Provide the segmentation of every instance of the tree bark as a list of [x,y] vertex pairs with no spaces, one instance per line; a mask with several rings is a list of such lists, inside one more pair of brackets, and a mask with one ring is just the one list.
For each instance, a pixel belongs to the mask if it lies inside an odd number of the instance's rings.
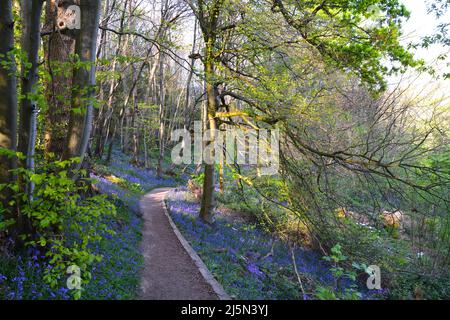
[[[54,0],[46,0],[45,30],[53,31],[48,38],[46,37],[44,41],[44,55],[46,63],[46,68],[50,78],[46,85],[45,92],[48,108],[45,126],[45,148],[47,153],[54,153],[59,159],[62,155],[64,150],[70,111],[70,105],[66,102],[71,100],[72,75],[72,69],[67,67],[70,62],[70,58],[75,49],[75,37],[73,33],[62,33],[57,31],[56,21],[58,10],[58,2]],[[75,4],[75,1],[63,1],[67,5]]]
[[[15,74],[16,70],[14,57],[12,56],[11,51],[14,47],[14,20],[12,10],[12,0],[1,0],[0,5],[0,61],[8,61],[7,65],[0,64],[0,147],[14,152],[16,151],[17,137],[17,82]],[[15,157],[9,157],[0,153],[0,183],[7,183],[12,181],[13,176],[9,170],[16,168],[16,162]],[[9,199],[10,193],[4,190],[0,192],[0,201],[6,205]]]
[[190,106],[191,84],[193,76],[195,63],[195,60],[193,56],[195,52],[196,48],[197,26],[197,19],[195,19],[194,26],[194,32],[192,46],[191,55],[192,57],[190,63],[191,61],[191,69],[190,69],[186,85],[186,93],[183,114],[184,118],[183,127],[185,130],[189,130],[190,123],[189,116]]
[[162,163],[164,155],[164,149],[165,145],[164,141],[165,137],[165,124],[164,120],[165,114],[165,92],[164,69],[164,56],[161,52],[159,55],[159,96],[159,150],[157,170],[157,177],[162,177]]
[[214,148],[208,147],[215,144],[215,139],[216,121],[215,117],[218,104],[216,94],[216,84],[215,49],[218,35],[220,31],[218,28],[218,23],[220,12],[225,3],[221,0],[215,0],[207,4],[202,1],[199,4],[197,15],[200,28],[203,35],[205,46],[203,65],[204,63],[207,101],[204,124],[210,131],[210,135],[205,147],[210,150],[211,154],[209,155],[211,163],[205,163],[204,168],[204,178],[202,199],[201,203],[200,218],[208,223],[212,223],[212,211],[214,203],[214,164],[212,160],[214,157]]
[[[23,27],[22,42],[22,48],[26,53],[27,60],[29,67],[24,63],[22,66],[22,83],[21,90],[23,98],[20,107],[20,122],[19,133],[18,150],[26,156],[26,161],[20,165],[30,170],[34,170],[34,162],[36,135],[37,113],[37,106],[35,101],[36,87],[38,83],[38,71],[41,22],[41,16],[43,0],[22,0],[21,5],[22,23]],[[30,182],[26,189],[29,199],[32,200],[32,196],[34,184]]]
[[[122,49],[122,34],[124,27],[125,18],[127,2],[125,2],[122,12],[120,20],[120,25],[119,29],[118,42],[112,64],[112,68],[111,72],[113,76],[110,81],[107,106],[104,117],[99,117],[98,122],[100,123],[99,128],[97,135],[96,151],[95,152],[96,156],[102,158],[104,150],[106,144],[109,144],[110,134],[111,129],[113,120],[114,110],[113,106],[114,104],[114,96],[118,86],[115,75],[118,63],[116,57],[119,56]],[[116,0],[114,1],[111,10],[115,7]],[[106,132],[103,138],[103,131],[106,127]]]
[[[71,101],[72,107],[72,112],[70,113],[69,128],[66,141],[66,147],[63,156],[64,160],[74,157],[84,158],[87,148],[91,132],[93,116],[93,104],[92,100],[94,95],[95,77],[95,63],[99,18],[101,4],[100,0],[80,0],[81,18],[81,29],[77,35],[75,51],[80,61],[90,63],[89,67],[75,67],[73,73],[73,84],[74,88]],[[79,168],[82,162],[76,167]]]
[[[206,45],[205,69],[207,102],[206,115],[207,127],[210,131],[209,141],[205,144],[208,146],[215,143],[215,136],[216,124],[215,115],[217,108],[216,93],[213,81],[215,72],[213,57],[212,41],[208,41]],[[205,163],[204,174],[203,192],[202,197],[200,215],[201,219],[208,223],[212,223],[212,211],[214,203],[214,164]],[[208,156],[214,159],[214,153]]]

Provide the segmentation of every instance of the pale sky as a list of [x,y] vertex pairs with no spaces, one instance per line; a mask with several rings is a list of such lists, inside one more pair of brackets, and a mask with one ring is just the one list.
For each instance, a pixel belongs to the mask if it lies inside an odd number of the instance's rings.
[[[448,13],[438,21],[433,14],[427,14],[426,2],[422,0],[400,0],[407,7],[411,14],[409,20],[404,23],[404,43],[411,41],[420,41],[421,37],[432,35],[435,31],[439,23],[446,20],[448,22],[450,18],[450,13]],[[441,46],[437,45],[429,50],[420,50],[417,52],[420,57],[429,61],[429,62],[439,54],[445,51]]]
[[[439,23],[443,21],[450,21],[450,12],[448,13],[438,21],[433,14],[427,14],[426,2],[422,0],[400,0],[407,7],[411,14],[409,20],[405,21],[403,25],[404,35],[401,42],[405,45],[411,42],[419,42],[425,36],[434,34]],[[433,79],[428,75],[422,75],[418,78],[416,72],[409,72],[400,78],[407,79],[406,82],[413,81],[414,85],[418,90],[425,89],[425,91],[436,91],[437,95],[450,94],[450,80],[437,80]],[[433,45],[426,49],[420,48],[415,51],[415,56],[424,60],[435,67],[441,73],[450,72],[449,62],[449,58],[445,61],[437,61],[437,57],[444,53],[449,52],[449,48],[444,47],[441,45]],[[389,82],[394,85],[399,81],[400,77],[390,77]]]

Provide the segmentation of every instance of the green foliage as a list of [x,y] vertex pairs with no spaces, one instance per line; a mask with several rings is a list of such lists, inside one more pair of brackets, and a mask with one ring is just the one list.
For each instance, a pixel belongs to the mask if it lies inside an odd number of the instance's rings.
[[[83,282],[81,299],[86,300],[123,299],[127,300],[136,298],[140,279],[140,270],[143,263],[143,259],[139,249],[141,238],[142,219],[131,210],[121,201],[114,201],[117,211],[117,215],[104,217],[102,221],[107,224],[110,230],[115,230],[115,235],[110,232],[103,234],[102,239],[94,244],[96,254],[103,256],[102,262],[95,263],[95,268],[91,266],[92,279],[87,284]],[[12,255],[0,255],[0,299],[49,300],[74,298],[73,293],[81,293],[68,290],[65,278],[61,280],[58,286],[52,288],[45,279],[45,270],[52,266],[42,255],[44,251],[41,246],[30,250]]]
[[205,177],[204,173],[200,173],[202,174],[195,175],[191,175],[191,180],[197,185],[195,186],[202,187],[204,182],[204,177]]
[[139,183],[134,183],[124,179],[121,179],[118,184],[121,187],[133,193],[139,194],[143,194],[145,190],[143,188]]
[[[336,244],[335,246],[331,248],[331,254],[322,258],[331,263],[333,267],[330,269],[333,275],[335,283],[334,287],[330,287],[318,286],[316,289],[316,297],[321,300],[357,300],[361,298],[361,293],[357,291],[356,278],[356,273],[355,271],[344,268],[342,264],[348,259],[342,252],[342,247],[340,244]],[[349,287],[342,288],[341,284],[341,280],[345,278],[350,280],[354,283]]]
[[2,209],[2,205],[0,202],[0,233],[5,231],[15,223],[14,219],[6,219],[4,218],[4,214],[6,211],[3,207]]
[[443,276],[422,275],[415,273],[406,273],[397,276],[392,283],[392,289],[389,295],[390,299],[402,300],[409,299],[407,300],[416,299],[439,300],[445,299],[446,300],[450,299],[450,279],[448,276],[442,277]]
[[[44,280],[53,287],[56,287],[65,276],[68,267],[75,265],[80,268],[82,285],[87,284],[91,277],[89,269],[92,264],[101,260],[101,256],[93,253],[92,245],[102,239],[101,234],[109,231],[107,225],[102,223],[104,216],[115,216],[115,206],[102,195],[86,196],[89,190],[89,180],[75,180],[71,177],[78,175],[85,176],[86,172],[82,170],[75,172],[69,168],[80,159],[75,158],[67,161],[56,161],[40,165],[37,172],[32,172],[21,168],[14,170],[19,178],[16,183],[10,184],[2,187],[11,189],[16,192],[16,196],[11,203],[20,208],[23,222],[17,226],[22,240],[28,246],[36,246],[42,248],[52,268],[45,271]],[[33,186],[32,196],[22,189],[25,184],[29,188]],[[73,290],[74,298],[81,298],[81,290]]]
[[[318,0],[301,2],[285,1],[275,1],[275,8],[285,19],[288,24],[300,33],[305,41],[315,47],[327,63],[341,69],[353,71],[361,79],[374,88],[383,90],[385,87],[384,74],[397,71],[409,66],[418,66],[419,62],[414,60],[412,54],[400,45],[401,27],[402,20],[408,17],[409,13],[404,5],[395,0],[373,0],[357,1],[353,0],[324,2]],[[392,64],[388,66],[382,62],[383,58],[389,60]]]
[[8,70],[10,75],[14,75],[18,76],[16,67],[16,59],[19,54],[20,54],[20,50],[18,49],[14,49],[5,54],[0,54],[0,65],[3,69]]
[[96,174],[100,176],[111,175],[112,173],[111,169],[106,165],[102,163],[93,163],[93,170]]

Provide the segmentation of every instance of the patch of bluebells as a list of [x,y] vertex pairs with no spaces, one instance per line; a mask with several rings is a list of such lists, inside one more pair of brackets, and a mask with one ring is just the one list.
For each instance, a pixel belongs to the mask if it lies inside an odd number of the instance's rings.
[[[114,231],[113,235],[104,231],[102,235],[102,240],[91,247],[94,254],[102,255],[103,259],[91,268],[91,281],[83,288],[82,299],[131,299],[135,296],[139,283],[139,275],[143,260],[139,248],[141,237],[142,219],[138,216],[140,194],[128,190],[99,175],[90,174],[100,192],[107,194],[115,201],[118,211],[118,215],[114,217],[108,217],[103,222],[109,229]],[[13,300],[28,299],[65,300],[73,298],[65,282],[67,278],[61,279],[61,284],[56,288],[51,288],[43,279],[45,270],[51,267],[41,252],[35,248],[30,248],[23,255],[6,258],[0,256],[0,299],[9,299]],[[115,154],[111,170],[113,174],[132,183],[139,183],[145,191],[162,186],[170,186],[176,183],[172,178],[166,179],[158,179],[153,171],[141,169],[128,164],[123,160],[126,156]],[[77,235],[73,234],[69,241],[77,239]]]
[[58,288],[53,288],[43,280],[44,276],[45,270],[51,268],[42,252],[38,249],[34,247],[29,247],[24,254],[9,258],[3,257],[0,262],[0,299],[11,300],[37,300],[41,299],[52,300],[66,300],[71,298],[69,290],[66,286],[61,284]]
[[[293,267],[291,252],[287,244],[263,231],[254,225],[249,225],[239,221],[228,222],[218,214],[212,227],[205,224],[198,218],[199,204],[185,199],[184,191],[177,189],[169,194],[167,205],[173,220],[194,248],[201,256],[211,271],[229,294],[239,299],[303,299]],[[312,285],[333,286],[334,278],[329,265],[318,252],[297,248],[294,252],[298,272],[308,279],[304,285],[307,292],[306,299],[314,298],[308,295],[315,290]],[[348,288],[353,282],[348,279],[342,279],[341,288]],[[370,296],[363,292],[363,298],[370,298]]]
[[114,234],[106,232],[102,234],[102,240],[91,247],[94,253],[103,255],[103,259],[94,265],[92,271],[92,279],[84,289],[83,299],[95,299],[99,300],[122,299],[133,299],[138,288],[139,282],[139,274],[143,264],[142,256],[139,250],[141,238],[142,219],[132,212],[123,204],[119,202],[116,205],[118,213],[116,217],[110,217],[104,221],[110,230],[114,230]]
[[[108,167],[108,171],[115,176],[124,180],[131,184],[138,184],[142,190],[146,192],[159,187],[173,187],[178,184],[177,180],[171,177],[165,176],[158,178],[155,170],[147,169],[135,166],[130,163],[130,157],[116,150],[115,150],[110,164]],[[129,190],[124,186],[110,181],[102,176],[91,173],[91,176],[100,192],[116,197],[125,203],[129,208],[135,212],[139,212],[139,200],[143,193],[144,192],[136,192],[136,190]],[[181,181],[188,178],[186,175],[185,177],[181,177]]]
[[113,198],[119,199],[125,203],[132,211],[137,212],[139,211],[139,201],[140,195],[130,191],[122,187],[118,184],[114,183],[103,177],[91,173],[90,176],[93,179],[94,183],[100,192],[109,196]]
[[[139,283],[139,275],[143,262],[139,247],[141,236],[142,219],[117,200],[116,204],[118,215],[104,219],[103,223],[107,225],[109,230],[114,230],[113,234],[106,232],[102,233],[102,240],[92,245],[90,249],[96,254],[103,257],[101,261],[93,265],[90,271],[92,277],[89,283],[82,287],[82,299],[134,299]],[[67,300],[72,299],[72,295],[66,284],[66,274],[61,280],[59,285],[55,288],[50,287],[44,280],[45,270],[53,268],[46,260],[43,252],[34,247],[29,247],[23,255],[6,258],[0,258],[0,299],[15,300],[37,300],[41,299],[50,300]]]
[[161,187],[175,187],[180,182],[175,179],[169,176],[165,176],[158,178],[155,170],[138,167],[130,164],[130,157],[118,151],[114,151],[112,159],[109,168],[113,174],[121,178],[126,180],[131,183],[138,183],[145,191],[149,191],[156,188]]

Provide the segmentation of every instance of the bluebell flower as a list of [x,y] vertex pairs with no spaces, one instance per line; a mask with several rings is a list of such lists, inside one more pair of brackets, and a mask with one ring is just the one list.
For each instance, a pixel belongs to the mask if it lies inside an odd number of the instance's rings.
[[264,273],[260,270],[256,264],[250,263],[247,267],[247,269],[250,273],[255,275],[259,277],[264,276]]

